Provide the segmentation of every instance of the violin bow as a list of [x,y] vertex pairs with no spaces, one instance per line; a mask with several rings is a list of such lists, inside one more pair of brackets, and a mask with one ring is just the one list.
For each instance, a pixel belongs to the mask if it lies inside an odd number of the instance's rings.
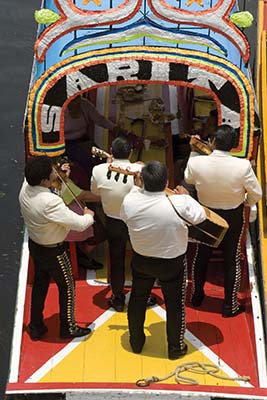
[[73,192],[71,188],[69,186],[60,175],[54,166],[52,167],[54,172],[56,173],[58,179],[59,178],[61,182],[62,185],[63,183],[71,195],[73,199],[82,211],[84,211],[84,208],[76,196]]
[[[52,164],[52,169],[55,173],[57,177],[61,182],[62,185],[63,183],[71,195],[73,199],[82,211],[84,211],[84,208],[77,198],[75,194],[73,192],[69,186],[60,175],[55,166],[53,165]],[[43,153],[47,156],[49,157],[49,155],[44,151]],[[66,162],[67,164],[67,161]]]

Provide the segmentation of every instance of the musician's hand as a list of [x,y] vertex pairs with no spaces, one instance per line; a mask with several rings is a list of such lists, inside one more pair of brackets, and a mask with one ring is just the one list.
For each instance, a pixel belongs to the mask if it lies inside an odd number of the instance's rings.
[[134,184],[139,187],[142,188],[143,188],[143,179],[142,179],[140,171],[138,171],[134,176]]
[[207,145],[210,150],[213,151],[215,147],[215,138],[211,139],[212,138],[208,138],[208,142]]
[[95,213],[94,212],[94,211],[91,210],[86,207],[84,209],[84,215],[87,214],[92,216],[93,218]]
[[108,163],[112,163],[113,161],[113,157],[111,156],[109,157],[107,157],[106,162]]
[[176,194],[187,194],[188,196],[189,192],[184,186],[177,185],[173,190],[175,193]]
[[65,163],[63,164],[62,164],[60,168],[62,172],[63,171],[65,174],[66,178],[70,178],[69,177],[71,171],[70,169],[70,165],[69,163]]

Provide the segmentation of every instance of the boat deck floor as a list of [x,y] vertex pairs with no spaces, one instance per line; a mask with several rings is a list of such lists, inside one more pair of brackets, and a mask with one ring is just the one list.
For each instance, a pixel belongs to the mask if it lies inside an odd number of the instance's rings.
[[[56,286],[52,281],[49,290],[44,317],[49,332],[39,341],[31,341],[27,328],[29,321],[31,285],[27,283],[20,356],[18,360],[18,376],[7,385],[7,393],[17,392],[38,391],[89,389],[120,389],[133,390],[137,389],[136,380],[153,376],[162,378],[174,371],[177,366],[186,363],[207,363],[212,365],[207,369],[220,367],[219,378],[206,374],[197,374],[191,371],[186,371],[181,375],[197,380],[198,385],[177,384],[174,376],[149,386],[147,390],[178,391],[228,394],[261,395],[267,396],[267,389],[260,388],[260,368],[258,364],[250,294],[243,291],[241,301],[246,304],[246,312],[233,318],[222,318],[221,312],[223,297],[223,270],[221,256],[216,256],[210,263],[207,282],[205,288],[206,296],[201,308],[193,308],[190,304],[191,281],[189,272],[186,308],[187,327],[185,339],[189,350],[183,358],[174,361],[168,360],[165,327],[166,313],[160,287],[153,287],[153,294],[157,296],[158,304],[148,309],[145,324],[146,343],[141,354],[132,353],[129,343],[126,311],[119,313],[108,307],[108,299],[111,293],[106,277],[107,273],[106,264],[103,270],[91,271],[79,268],[79,276],[76,282],[76,320],[82,326],[91,326],[94,332],[87,337],[68,340],[59,339],[58,293]],[[128,271],[125,292],[130,293],[130,275]],[[238,376],[250,376],[249,382],[232,379]],[[104,259],[104,251],[99,250],[99,257]]]

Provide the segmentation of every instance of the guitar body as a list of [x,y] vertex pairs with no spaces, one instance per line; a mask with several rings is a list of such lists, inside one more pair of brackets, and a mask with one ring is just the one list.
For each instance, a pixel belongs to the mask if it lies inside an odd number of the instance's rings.
[[217,248],[223,239],[229,227],[228,223],[224,219],[214,212],[208,209],[205,209],[206,213],[206,220],[201,223],[197,225],[192,225],[188,227],[189,235],[189,241],[194,242],[201,243],[212,247]]

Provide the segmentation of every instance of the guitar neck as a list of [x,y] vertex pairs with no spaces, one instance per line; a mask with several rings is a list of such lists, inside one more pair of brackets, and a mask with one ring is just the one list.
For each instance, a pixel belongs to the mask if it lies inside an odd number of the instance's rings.
[[92,155],[100,158],[108,158],[112,157],[111,154],[110,154],[103,150],[94,146],[93,146],[91,150]]
[[108,168],[108,170],[112,172],[112,171],[120,174],[126,175],[130,175],[135,176],[137,173],[137,171],[132,171],[128,169],[124,169],[119,167],[116,167],[111,164],[110,164]]

